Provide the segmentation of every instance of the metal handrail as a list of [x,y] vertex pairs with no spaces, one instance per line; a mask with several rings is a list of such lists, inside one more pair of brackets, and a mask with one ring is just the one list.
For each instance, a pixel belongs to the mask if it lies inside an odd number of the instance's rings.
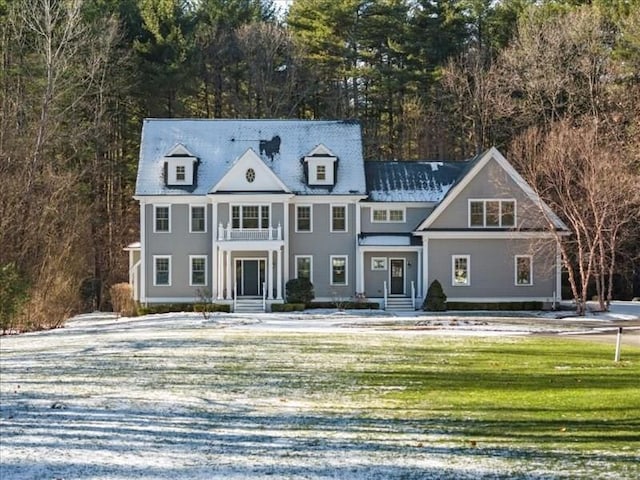
[[388,309],[387,308],[387,302],[388,292],[387,285],[387,281],[385,280],[383,285],[384,301],[384,310]]
[[266,282],[263,282],[262,286],[263,288],[263,293],[262,297],[263,305],[263,311],[266,312],[266,303],[267,293]]
[[412,306],[414,310],[416,309],[416,305],[415,298],[416,298],[415,285],[414,281],[411,281],[411,292]]

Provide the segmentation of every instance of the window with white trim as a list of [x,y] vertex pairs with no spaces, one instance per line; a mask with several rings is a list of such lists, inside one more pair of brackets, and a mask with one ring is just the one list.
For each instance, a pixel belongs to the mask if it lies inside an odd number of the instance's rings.
[[154,232],[166,233],[170,232],[170,206],[164,205],[154,205]]
[[515,226],[515,200],[496,200],[492,199],[482,200],[475,200],[469,200],[468,221],[470,227],[495,228],[506,228]]
[[153,270],[154,286],[171,286],[171,256],[167,255],[153,255]]
[[383,257],[372,257],[371,262],[371,270],[375,271],[378,270],[378,271],[387,270],[387,258]]
[[231,207],[232,229],[268,229],[270,224],[269,217],[269,205],[234,205]]
[[344,205],[331,205],[331,232],[347,232],[347,207]]
[[296,205],[296,232],[312,232],[312,209],[311,205]]
[[389,209],[373,208],[371,212],[371,219],[372,223],[394,222],[399,223],[405,221],[405,209]]
[[206,207],[202,206],[190,205],[190,233],[202,233],[206,232]]
[[331,285],[342,286],[346,286],[348,283],[347,278],[347,274],[348,260],[347,256],[330,256],[331,268]]
[[452,286],[470,286],[470,255],[452,255]]
[[176,168],[176,180],[179,181],[185,181],[186,177],[186,166],[182,165],[177,165]]
[[207,286],[207,256],[193,255],[189,255],[190,281],[190,286]]
[[296,278],[300,279],[303,278],[313,282],[312,269],[312,256],[308,255],[295,255],[296,274]]
[[325,181],[326,179],[326,166],[324,165],[317,165],[316,168],[316,180],[319,181]]
[[515,264],[515,285],[520,286],[529,286],[533,284],[532,271],[532,257],[529,255],[516,255],[514,260]]

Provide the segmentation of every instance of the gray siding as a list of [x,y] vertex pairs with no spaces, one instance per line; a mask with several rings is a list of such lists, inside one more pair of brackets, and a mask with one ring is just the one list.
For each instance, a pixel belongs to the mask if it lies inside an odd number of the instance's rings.
[[[390,287],[390,259],[405,259],[405,295],[411,295],[411,282],[414,282],[416,289],[416,295],[421,295],[417,290],[417,279],[419,266],[417,262],[418,258],[417,252],[364,252],[364,270],[365,292],[366,297],[371,298],[380,298],[384,296],[384,282],[386,281],[389,289]],[[373,257],[387,258],[387,270],[372,270],[371,263]]]
[[[211,245],[212,239],[211,206],[207,204],[207,233],[189,233],[189,204],[176,204],[171,206],[171,217],[170,233],[154,233],[154,205],[145,205],[145,257],[146,297],[186,297],[190,299],[197,296],[196,291],[199,287],[189,287],[189,255],[207,255],[208,264],[207,273],[207,287],[211,287]],[[153,265],[153,255],[171,255],[171,286],[154,286]]]
[[[429,260],[427,286],[435,279],[439,280],[445,293],[450,300],[467,297],[482,298],[552,297],[556,288],[554,263],[555,249],[551,242],[546,244],[546,249],[539,241],[504,239],[498,240],[488,239],[458,240],[446,239],[440,240],[430,239],[428,243],[428,256]],[[470,286],[452,286],[452,255],[470,255]],[[533,277],[533,286],[515,286],[515,255],[532,255]]]
[[519,228],[541,228],[545,227],[538,208],[533,203],[524,193],[520,187],[511,179],[495,160],[491,159],[485,166],[460,193],[430,227],[432,229],[459,229],[468,227],[468,200],[472,198],[477,199],[515,199],[517,223]]
[[363,207],[361,211],[361,231],[364,233],[406,233],[414,231],[426,218],[432,212],[435,207],[407,207],[405,210],[405,222],[400,223],[392,222],[371,222],[371,214],[372,208],[383,208],[388,209],[399,208],[390,203],[381,203],[379,207]]
[[[295,278],[296,272],[295,255],[311,255],[313,259],[313,279],[315,295],[319,298],[338,298],[353,297],[355,289],[355,204],[347,204],[347,233],[330,231],[330,204],[312,204],[312,233],[295,233],[295,205],[290,205],[290,229],[289,233],[290,259],[289,278]],[[331,255],[344,255],[348,256],[347,275],[348,285],[344,286],[330,285],[330,261]]]

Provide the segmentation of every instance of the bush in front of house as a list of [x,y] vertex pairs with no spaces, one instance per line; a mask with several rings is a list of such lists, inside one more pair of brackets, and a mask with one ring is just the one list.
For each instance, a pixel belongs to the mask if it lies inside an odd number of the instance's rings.
[[339,307],[337,302],[329,301],[325,301],[321,302],[319,301],[317,302],[310,302],[307,306],[308,309],[333,309],[337,308],[346,309],[351,309],[362,310],[367,309],[376,310],[380,308],[380,305],[376,302],[349,301],[339,302]]
[[132,297],[132,288],[130,284],[126,283],[118,283],[111,286],[109,290],[112,307],[112,310],[119,315],[126,316],[133,316],[136,312],[136,305]]
[[447,311],[447,297],[443,290],[442,286],[436,278],[430,285],[428,289],[427,294],[422,307],[424,311]]
[[271,312],[284,312],[305,311],[305,303],[285,303],[283,304],[271,304]]
[[304,278],[295,278],[288,281],[285,288],[287,303],[297,303],[308,304],[315,298],[313,286],[309,280]]

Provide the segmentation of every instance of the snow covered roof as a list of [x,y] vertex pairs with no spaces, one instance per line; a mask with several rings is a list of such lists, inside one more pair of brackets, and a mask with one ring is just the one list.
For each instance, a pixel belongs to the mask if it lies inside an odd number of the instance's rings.
[[407,202],[440,202],[445,196],[449,190],[465,173],[471,161],[448,162],[422,161],[367,161],[365,165],[367,188],[370,201],[390,202],[394,201]]
[[[250,148],[257,152],[264,162],[294,194],[328,194],[327,187],[310,186],[306,183],[301,159],[321,144],[335,154],[339,159],[335,184],[329,193],[347,195],[366,195],[366,189],[363,164],[362,143],[360,124],[353,121],[258,120],[165,119],[146,119],[143,124],[139,164],[135,195],[179,195],[183,194],[206,195],[221,179],[238,158]],[[196,184],[187,188],[167,186],[164,181],[164,159],[178,143],[199,159]]]
[[359,240],[359,246],[402,246],[421,245],[421,238],[413,236],[412,234],[388,234],[384,235],[376,234],[361,234]]

